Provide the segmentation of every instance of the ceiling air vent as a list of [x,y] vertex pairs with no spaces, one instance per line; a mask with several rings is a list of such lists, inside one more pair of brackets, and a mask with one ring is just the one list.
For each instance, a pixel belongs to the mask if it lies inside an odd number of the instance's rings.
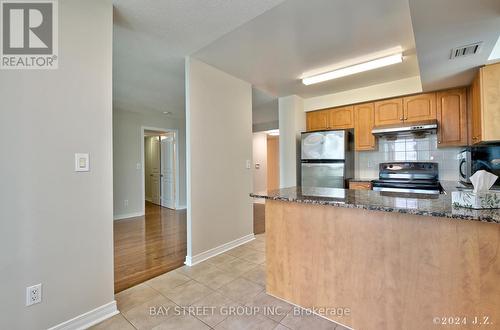
[[481,48],[482,42],[477,42],[479,43],[476,43],[452,49],[450,59],[452,59],[465,56],[477,54],[480,50]]

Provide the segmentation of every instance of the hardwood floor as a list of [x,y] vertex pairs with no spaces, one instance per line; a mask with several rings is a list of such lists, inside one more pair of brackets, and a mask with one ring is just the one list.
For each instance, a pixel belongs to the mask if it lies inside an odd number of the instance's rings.
[[184,265],[186,253],[186,210],[175,211],[146,202],[145,216],[134,218],[114,221],[114,250],[115,292],[116,293]]

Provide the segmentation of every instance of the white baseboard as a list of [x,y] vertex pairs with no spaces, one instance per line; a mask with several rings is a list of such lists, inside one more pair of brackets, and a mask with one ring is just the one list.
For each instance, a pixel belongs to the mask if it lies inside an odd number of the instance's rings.
[[142,212],[132,212],[134,213],[130,213],[118,215],[114,215],[114,220],[118,220],[130,218],[143,216],[145,214]]
[[221,245],[215,248],[206,251],[191,257],[192,256],[186,256],[185,264],[188,266],[193,266],[197,264],[210,258],[225,252],[238,246],[246,243],[255,239],[254,234],[250,234],[237,239]]
[[103,321],[115,315],[119,314],[115,299],[113,301],[107,304],[101,306],[95,309],[80,315],[74,318],[59,324],[55,326],[48,329],[49,330],[81,330],[86,329]]
[[179,205],[176,209],[178,210],[182,210],[187,209],[187,206],[185,205]]

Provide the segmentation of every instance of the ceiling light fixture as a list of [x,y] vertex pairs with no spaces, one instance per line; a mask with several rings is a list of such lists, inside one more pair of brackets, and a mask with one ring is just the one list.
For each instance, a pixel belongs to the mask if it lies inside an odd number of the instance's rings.
[[361,63],[331,71],[324,73],[319,74],[312,76],[303,78],[302,81],[304,85],[309,85],[318,83],[346,76],[387,66],[403,62],[403,53],[398,53],[392,55]]
[[274,129],[276,130],[271,130],[267,131],[267,134],[270,136],[279,136],[279,129]]

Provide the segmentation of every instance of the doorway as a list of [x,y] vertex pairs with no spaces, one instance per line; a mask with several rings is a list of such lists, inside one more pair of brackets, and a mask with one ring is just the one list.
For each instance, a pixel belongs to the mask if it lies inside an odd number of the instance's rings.
[[179,187],[178,170],[179,166],[177,138],[177,130],[171,130],[142,127],[143,146],[142,159],[143,179],[143,197],[144,203],[148,202],[154,204],[171,209],[179,209]]

